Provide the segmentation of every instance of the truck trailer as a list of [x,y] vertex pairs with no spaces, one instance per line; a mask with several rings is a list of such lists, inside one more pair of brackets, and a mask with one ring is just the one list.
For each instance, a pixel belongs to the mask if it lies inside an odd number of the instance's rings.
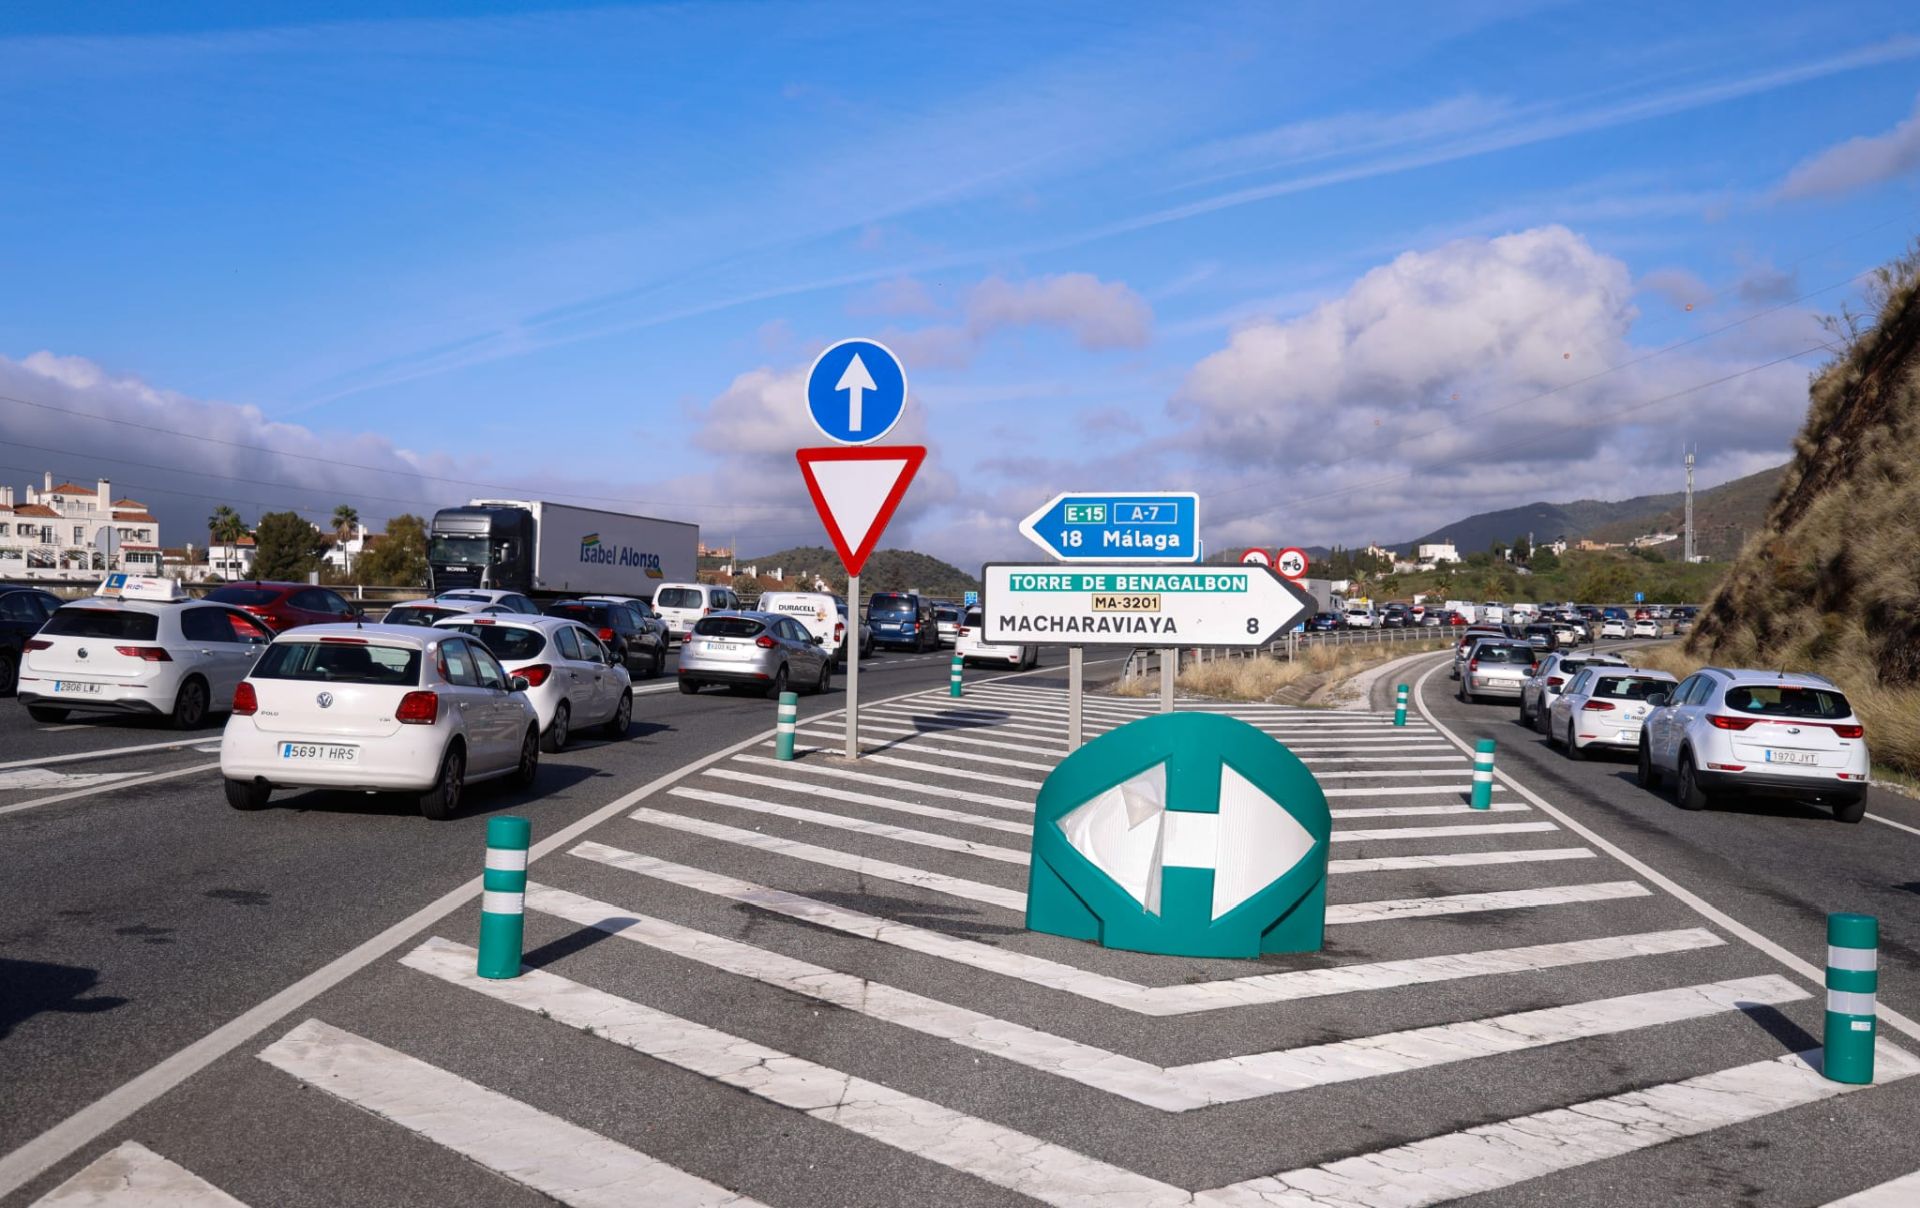
[[541,501],[474,500],[464,506],[440,509],[434,516],[429,536],[429,580],[432,591],[482,587],[521,592],[533,596],[623,595],[650,599],[659,583],[695,581],[700,530],[694,524]]

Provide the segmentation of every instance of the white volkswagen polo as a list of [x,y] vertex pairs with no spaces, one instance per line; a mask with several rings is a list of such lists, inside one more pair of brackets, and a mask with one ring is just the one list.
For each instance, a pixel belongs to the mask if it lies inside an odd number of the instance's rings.
[[276,789],[317,787],[416,794],[423,815],[441,821],[457,812],[466,783],[510,776],[517,787],[531,786],[537,772],[541,728],[524,679],[509,676],[487,647],[461,633],[422,627],[333,624],[296,628],[277,637],[239,687],[222,740],[220,762],[228,803],[237,809],[261,809]]
[[501,661],[508,675],[527,680],[526,695],[538,715],[545,750],[556,753],[564,748],[574,732],[594,725],[606,739],[624,739],[630,726],[632,699],[630,676],[592,630],[565,617],[506,615],[451,617],[436,623],[436,628],[456,631],[478,640]]

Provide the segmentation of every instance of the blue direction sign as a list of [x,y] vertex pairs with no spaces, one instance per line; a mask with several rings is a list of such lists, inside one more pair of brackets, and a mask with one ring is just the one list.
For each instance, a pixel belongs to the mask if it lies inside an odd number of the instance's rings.
[[829,439],[843,444],[864,445],[883,438],[898,422],[904,411],[907,387],[906,376],[899,359],[884,345],[868,339],[847,339],[830,346],[814,362],[807,381],[807,402],[812,423]]
[[971,590],[963,592],[963,606],[968,607],[972,607],[978,605],[980,601],[980,594],[978,591]]
[[1020,532],[1049,554],[1066,562],[1192,562],[1200,559],[1197,494],[1189,492],[1081,493],[1062,493],[1020,522]]

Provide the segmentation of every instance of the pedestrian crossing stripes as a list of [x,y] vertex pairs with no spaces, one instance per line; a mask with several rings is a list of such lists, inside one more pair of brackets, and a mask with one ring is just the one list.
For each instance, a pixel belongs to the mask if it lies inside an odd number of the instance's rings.
[[205,1180],[135,1141],[127,1141],[113,1148],[34,1203],[36,1208],[247,1208],[241,1202]]

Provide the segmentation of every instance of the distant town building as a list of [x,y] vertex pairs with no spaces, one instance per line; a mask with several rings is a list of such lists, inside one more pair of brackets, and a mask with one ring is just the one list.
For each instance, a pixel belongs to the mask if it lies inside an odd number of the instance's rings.
[[1443,563],[1456,563],[1462,561],[1454,544],[1450,541],[1422,544],[1416,548],[1415,560],[1420,563],[1436,565]]
[[731,559],[734,555],[734,549],[729,546],[710,546],[702,542],[697,545],[697,557],[710,557],[724,559]]
[[1679,540],[1680,534],[1655,532],[1636,537],[1629,542],[1630,547],[1641,548],[1663,544]]
[[50,471],[39,488],[27,487],[21,502],[11,486],[0,486],[0,578],[94,578],[111,571],[158,575],[161,565],[158,522],[143,503],[129,498],[114,499],[110,480],[100,479],[93,488],[70,482],[56,484]]

